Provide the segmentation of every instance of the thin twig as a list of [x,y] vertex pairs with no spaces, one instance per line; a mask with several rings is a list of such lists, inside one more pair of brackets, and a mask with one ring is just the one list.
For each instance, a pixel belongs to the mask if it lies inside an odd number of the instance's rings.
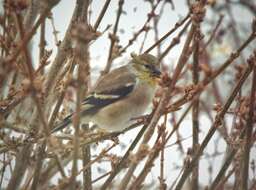
[[112,0],[106,0],[106,1],[100,13],[100,14],[97,19],[94,25],[93,29],[96,31],[97,31],[98,27],[100,24],[104,16],[109,5],[111,1]]
[[190,19],[187,23],[179,33],[177,36],[178,37],[174,37],[170,44],[162,53],[159,57],[159,59],[158,57],[159,61],[160,63],[162,59],[169,53],[172,48],[180,42],[180,40],[181,36],[185,33],[188,27],[191,23]]
[[221,124],[224,117],[231,104],[235,98],[238,92],[241,88],[245,80],[246,80],[250,73],[252,69],[251,67],[247,67],[246,71],[243,74],[230,95],[221,111],[216,115],[215,120],[212,126],[209,130],[206,136],[202,142],[197,152],[193,157],[191,161],[184,171],[182,175],[175,188],[175,190],[180,190],[185,182],[187,178],[192,171],[195,166],[195,165],[202,154],[205,148],[208,144],[218,127]]
[[118,28],[121,15],[123,11],[124,0],[119,0],[118,6],[118,10],[116,19],[114,27],[113,32],[110,36],[110,42],[111,42],[109,51],[108,56],[107,63],[103,71],[102,72],[103,75],[109,72],[109,71],[111,67],[113,56],[114,56],[113,53],[115,45],[118,39],[117,38],[117,32]]
[[204,48],[208,47],[208,46],[214,38],[216,35],[216,33],[220,26],[223,20],[224,16],[225,15],[221,15],[218,21],[217,22],[217,23],[211,34],[209,38],[205,43]]
[[44,21],[52,7],[47,7],[49,8],[44,9],[41,15],[40,16],[37,21],[28,33],[27,32],[23,39],[19,44],[19,46],[15,49],[17,50],[13,53],[12,57],[8,58],[9,59],[5,61],[12,63],[15,62],[15,61],[20,53],[24,50],[24,47],[26,47],[28,43],[34,35],[36,32],[38,28]]
[[149,154],[148,158],[142,170],[138,176],[135,180],[131,185],[129,189],[130,190],[135,190],[141,187],[142,182],[144,181],[149,171],[150,171],[154,164],[153,163],[156,158],[158,155],[165,142],[164,141],[160,141],[159,142],[160,138],[165,131],[166,130],[161,130],[155,142],[153,147],[153,151]]
[[159,43],[161,43],[174,32],[189,19],[190,15],[188,13],[185,18],[179,22],[177,22],[174,27],[175,28],[173,28],[162,37],[154,44],[148,48],[148,49],[144,51],[144,53],[148,53],[157,46],[158,46]]
[[140,131],[128,149],[124,155],[119,163],[115,166],[110,175],[104,183],[100,189],[103,190],[104,190],[109,186],[111,182],[114,178],[120,171],[123,168],[127,158],[128,158],[128,157],[130,153],[135,147],[139,141],[146,130],[147,129],[147,125],[144,125],[141,129]]
[[[149,22],[155,17],[155,13],[154,13],[160,2],[161,1],[157,1],[155,5],[152,5],[152,8],[149,14],[148,15],[147,19],[144,24],[138,31],[134,33],[132,38],[128,40],[127,46],[126,44],[122,49],[121,49],[119,53],[120,55],[124,53],[128,48],[129,47],[132,45],[139,36],[141,33],[145,31],[145,32],[149,31],[150,28],[148,26]],[[154,2],[150,2],[151,4]]]

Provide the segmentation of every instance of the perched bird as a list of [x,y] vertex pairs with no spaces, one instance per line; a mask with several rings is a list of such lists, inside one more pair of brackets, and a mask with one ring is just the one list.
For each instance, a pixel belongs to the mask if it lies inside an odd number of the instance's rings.
[[[157,59],[153,55],[147,54],[138,55],[132,54],[132,60],[126,65],[113,70],[102,77],[92,92],[83,100],[81,110],[81,122],[84,123],[92,122],[97,125],[102,129],[106,131],[120,131],[126,128],[133,123],[131,119],[139,116],[144,113],[152,101],[161,73],[159,70],[159,65]],[[51,131],[53,132],[58,131],[71,124],[73,113],[68,116]]]

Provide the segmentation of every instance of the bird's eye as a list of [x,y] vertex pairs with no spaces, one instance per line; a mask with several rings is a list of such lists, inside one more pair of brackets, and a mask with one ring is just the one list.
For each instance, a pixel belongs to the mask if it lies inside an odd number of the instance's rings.
[[149,66],[151,65],[146,64],[144,64],[144,67],[148,69],[152,68]]

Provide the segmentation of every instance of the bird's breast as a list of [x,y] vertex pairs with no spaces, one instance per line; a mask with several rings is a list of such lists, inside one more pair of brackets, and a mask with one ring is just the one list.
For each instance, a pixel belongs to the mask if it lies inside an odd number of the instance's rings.
[[99,127],[109,131],[119,131],[124,129],[130,125],[135,121],[130,120],[143,114],[146,110],[150,104],[154,95],[155,89],[150,86],[146,83],[140,83],[142,84],[137,84],[133,92],[126,97],[110,105],[103,108],[92,118],[92,122],[93,122],[98,125],[99,125]]

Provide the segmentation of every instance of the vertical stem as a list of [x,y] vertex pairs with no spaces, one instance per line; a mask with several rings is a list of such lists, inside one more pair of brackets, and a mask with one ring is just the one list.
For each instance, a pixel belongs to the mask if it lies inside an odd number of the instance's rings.
[[[89,28],[87,16],[89,4],[90,4],[90,0],[86,0],[84,1],[80,1],[81,5],[80,9],[82,14],[79,18],[79,22],[74,30],[74,34],[78,34],[74,36],[76,41],[75,54],[78,65],[77,89],[77,95],[76,93],[77,98],[76,103],[76,112],[75,112],[73,120],[75,131],[73,138],[74,147],[73,158],[72,173],[70,179],[70,189],[75,190],[76,188],[77,165],[78,159],[79,153],[78,155],[79,147],[79,130],[80,118],[80,114],[82,110],[81,107],[82,99],[87,89],[87,84],[89,76],[89,51],[88,51],[90,39],[88,39],[88,41],[83,39],[83,36],[87,36],[91,35]],[[83,35],[79,35],[80,33],[84,33]]]
[[[86,190],[92,190],[92,180],[91,171],[91,167],[87,167],[83,172],[83,189]],[[85,167],[91,162],[91,158],[90,143],[89,145],[85,145],[83,148],[82,152],[83,160],[83,167]],[[85,128],[85,131],[89,131],[88,128],[89,130],[88,124]]]
[[44,153],[45,155],[46,142],[44,141],[42,145],[39,145],[38,150],[36,165],[34,173],[34,176],[33,181],[31,186],[31,190],[37,189],[40,177],[43,161]]
[[[76,111],[74,115],[73,124],[74,124],[75,132],[73,138],[73,147],[74,145],[73,160],[72,171],[70,179],[70,189],[76,190],[76,183],[77,165],[78,156],[79,144],[79,128],[80,120],[81,106],[83,90],[85,88],[81,88],[84,86],[82,82],[81,76],[82,68],[83,68],[82,64],[84,64],[81,60],[77,62],[79,63],[78,67],[78,74],[77,85],[76,104]],[[76,59],[79,60],[79,59],[80,58]]]
[[1,174],[0,181],[0,189],[2,189],[3,179],[4,179],[4,175],[6,168],[7,165],[5,163],[6,158],[6,154],[4,152],[3,157],[3,163],[4,163],[1,169],[1,173],[0,176]]
[[[39,49],[40,47],[39,52],[39,64],[40,64],[42,59],[44,56],[46,42],[45,41],[45,20],[44,20],[41,25],[40,32],[40,36]],[[45,73],[44,72],[43,68],[41,71],[41,74]]]
[[251,93],[250,100],[250,104],[248,118],[246,125],[246,134],[244,146],[244,150],[242,168],[243,169],[241,173],[242,173],[242,181],[240,189],[243,190],[247,190],[248,188],[248,184],[249,178],[248,178],[250,155],[250,151],[252,139],[252,135],[254,120],[253,122],[254,114],[255,100],[256,82],[256,57],[255,57],[253,65],[253,75]]
[[[199,97],[198,95],[194,101],[193,100],[192,115],[192,133],[193,139],[192,150],[192,154],[194,154],[198,151],[197,150],[199,143],[199,123],[198,119],[199,109]],[[193,55],[193,78],[193,82],[196,86],[198,84],[199,78],[199,53],[200,33],[200,25],[197,25],[196,33],[194,36],[194,43],[195,47]],[[192,172],[192,185],[191,189],[193,190],[197,190],[199,188],[198,184],[199,166],[199,159],[196,163],[194,168]]]
[[[158,189],[163,190],[165,190],[167,187],[165,183],[164,174],[164,162],[165,156],[164,158],[165,152],[165,147],[163,146],[161,150],[160,161],[160,179],[159,177],[160,183],[160,188]],[[162,134],[162,138],[161,136],[163,144],[166,144],[166,134],[164,131]],[[165,115],[165,122],[167,118],[167,115]],[[166,121],[165,124],[166,126]]]

